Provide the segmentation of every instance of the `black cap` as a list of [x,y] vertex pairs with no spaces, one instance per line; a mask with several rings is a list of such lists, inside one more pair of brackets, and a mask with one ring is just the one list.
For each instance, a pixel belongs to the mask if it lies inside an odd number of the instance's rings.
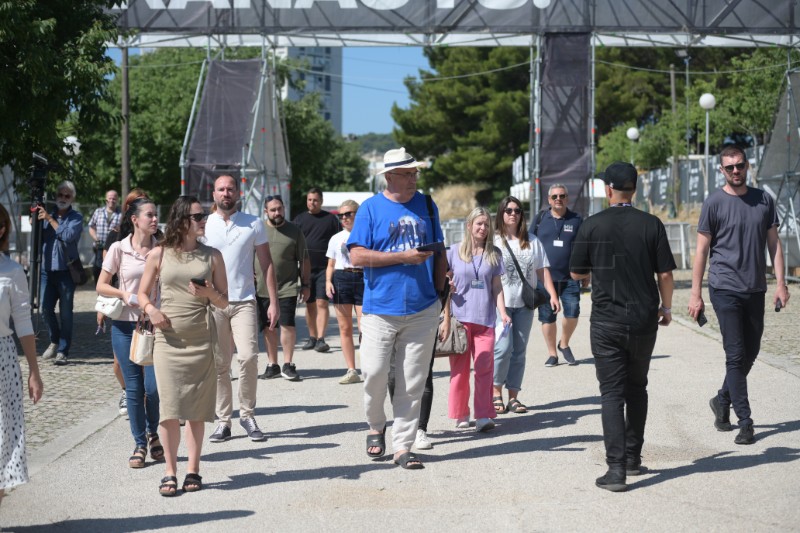
[[638,173],[635,167],[631,163],[618,162],[614,162],[606,168],[606,172],[600,173],[600,178],[610,187],[615,190],[622,191],[635,191],[638,177]]

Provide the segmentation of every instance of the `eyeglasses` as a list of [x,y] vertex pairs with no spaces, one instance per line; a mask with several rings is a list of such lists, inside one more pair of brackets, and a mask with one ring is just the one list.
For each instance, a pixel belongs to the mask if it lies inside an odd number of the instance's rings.
[[207,219],[208,215],[207,213],[194,213],[187,215],[187,218],[190,218],[199,223]]
[[510,215],[514,214],[518,215],[522,213],[522,210],[519,208],[505,208],[504,210],[505,214]]
[[550,199],[555,200],[560,199],[564,200],[567,196],[567,194],[562,194],[564,193],[560,194],[554,194],[550,196]]
[[721,167],[728,173],[733,172],[734,168],[741,171],[745,169],[746,163],[744,162],[734,164]]
[[355,214],[355,212],[342,212],[337,214],[337,217],[341,220],[345,218],[353,218]]
[[279,195],[268,195],[265,199],[265,203],[267,203],[273,200],[277,200],[283,202],[281,195],[277,194]]

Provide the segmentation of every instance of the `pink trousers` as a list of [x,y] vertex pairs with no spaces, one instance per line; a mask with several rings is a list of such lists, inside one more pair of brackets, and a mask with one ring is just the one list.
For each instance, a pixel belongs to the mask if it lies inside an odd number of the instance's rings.
[[451,373],[448,403],[448,417],[453,419],[466,418],[470,416],[469,404],[470,388],[470,372],[471,362],[474,366],[475,380],[474,408],[475,418],[496,418],[496,412],[492,403],[492,390],[494,366],[494,350],[495,334],[494,327],[486,326],[470,323],[464,323],[467,334],[467,350],[463,355],[449,356]]

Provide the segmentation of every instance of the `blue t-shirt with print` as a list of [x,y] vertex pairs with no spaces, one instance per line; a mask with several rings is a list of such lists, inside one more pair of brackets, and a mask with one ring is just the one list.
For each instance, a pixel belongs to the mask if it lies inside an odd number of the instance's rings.
[[[382,194],[375,195],[364,202],[357,211],[353,229],[347,242],[348,249],[359,246],[376,251],[394,253],[434,242],[443,241],[437,207],[433,203],[434,221],[429,218],[425,196],[417,192],[407,203],[397,203],[387,198]],[[423,311],[439,300],[433,284],[433,256],[423,263],[418,265],[394,265],[382,267],[364,267],[364,284],[363,313],[397,316],[411,315]]]

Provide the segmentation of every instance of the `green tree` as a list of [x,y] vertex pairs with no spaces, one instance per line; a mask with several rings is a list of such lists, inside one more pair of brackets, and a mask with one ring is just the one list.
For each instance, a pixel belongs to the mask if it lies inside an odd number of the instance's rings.
[[[115,40],[117,33],[113,18],[103,11],[119,2],[109,0],[75,0],[68,2],[58,2],[38,0],[0,0],[0,64],[3,74],[0,78],[0,165],[10,164],[18,174],[24,174],[31,161],[31,151],[43,152],[52,162],[68,166],[63,149],[63,138],[71,134],[81,137],[101,121],[105,114],[102,104],[108,77],[113,71],[113,63],[105,54],[106,42]],[[65,122],[71,114],[72,120]]]

